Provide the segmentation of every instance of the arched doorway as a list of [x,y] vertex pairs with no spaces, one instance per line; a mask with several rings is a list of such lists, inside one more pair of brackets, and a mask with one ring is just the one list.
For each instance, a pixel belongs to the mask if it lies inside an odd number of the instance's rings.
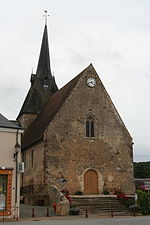
[[87,194],[97,194],[98,192],[98,175],[96,171],[94,170],[89,170],[85,173],[84,178],[84,193]]

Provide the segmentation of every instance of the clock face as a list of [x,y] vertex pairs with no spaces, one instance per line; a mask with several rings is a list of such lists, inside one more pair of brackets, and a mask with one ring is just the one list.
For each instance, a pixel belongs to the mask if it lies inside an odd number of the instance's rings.
[[87,85],[90,87],[94,87],[96,84],[96,80],[93,78],[88,78],[87,81]]

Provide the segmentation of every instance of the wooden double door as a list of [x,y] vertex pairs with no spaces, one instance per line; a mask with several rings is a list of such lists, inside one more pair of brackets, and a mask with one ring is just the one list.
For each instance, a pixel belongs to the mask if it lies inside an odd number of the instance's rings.
[[84,193],[87,194],[98,194],[98,175],[96,171],[94,170],[89,170],[85,173],[84,178]]

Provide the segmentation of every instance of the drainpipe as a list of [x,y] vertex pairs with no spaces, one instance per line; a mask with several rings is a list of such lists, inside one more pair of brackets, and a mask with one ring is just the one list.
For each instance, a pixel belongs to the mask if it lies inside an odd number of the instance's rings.
[[18,130],[17,128],[16,137],[16,143],[14,147],[15,151],[14,153],[14,157],[16,165],[16,171],[15,184],[16,188],[15,195],[15,202],[17,205],[18,195],[18,154],[21,148],[20,144],[18,142]]

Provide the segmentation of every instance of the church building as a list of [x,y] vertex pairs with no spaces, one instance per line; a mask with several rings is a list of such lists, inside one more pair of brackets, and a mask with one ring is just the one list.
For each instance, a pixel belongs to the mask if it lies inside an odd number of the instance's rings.
[[[92,63],[59,90],[54,79],[51,72],[48,39],[47,25],[45,25],[39,60],[36,73],[31,75],[31,87],[26,97],[17,119],[19,120],[21,125],[25,130],[22,142],[22,155],[25,166],[25,171],[22,178],[22,195],[33,196],[43,200],[47,205],[47,200],[50,200],[49,191],[51,185],[56,185],[59,189],[64,188],[68,190],[71,195],[80,192],[84,194],[102,194],[106,191],[111,194],[121,191],[126,194],[134,194],[133,163],[133,140],[115,107],[103,84],[94,68]],[[61,181],[64,181],[63,185]]]

